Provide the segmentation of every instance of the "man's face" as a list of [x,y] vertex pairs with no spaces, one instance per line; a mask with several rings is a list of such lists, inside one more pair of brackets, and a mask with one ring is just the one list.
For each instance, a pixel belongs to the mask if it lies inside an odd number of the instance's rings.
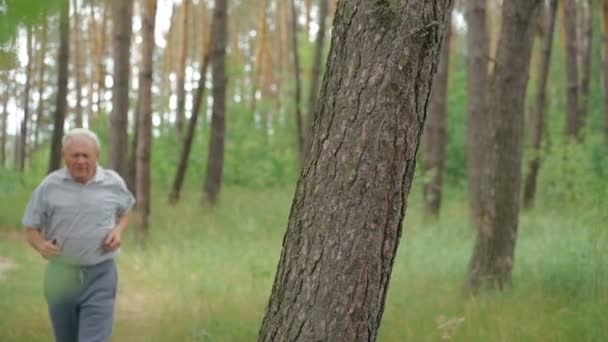
[[64,162],[70,174],[74,180],[81,183],[85,183],[93,177],[95,173],[99,152],[96,147],[95,143],[88,138],[79,136],[76,136],[71,138],[63,151],[63,156]]

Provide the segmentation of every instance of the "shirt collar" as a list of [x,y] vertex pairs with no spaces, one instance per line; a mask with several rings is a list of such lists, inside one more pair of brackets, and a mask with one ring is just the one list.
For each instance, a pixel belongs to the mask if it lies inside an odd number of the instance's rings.
[[[105,178],[103,170],[103,168],[98,164],[96,167],[95,175],[91,181],[87,182],[87,184],[94,183],[102,182]],[[64,180],[73,180],[73,179],[66,166],[61,171],[61,175]]]

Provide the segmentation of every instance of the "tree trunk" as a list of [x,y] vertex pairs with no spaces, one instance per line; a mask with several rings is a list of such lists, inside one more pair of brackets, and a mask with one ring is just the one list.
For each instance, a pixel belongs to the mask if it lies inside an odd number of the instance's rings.
[[604,115],[604,143],[607,150],[608,150],[608,0],[602,0],[601,5],[601,29],[602,33],[601,37],[602,65],[602,75],[603,93]]
[[294,100],[297,135],[297,142],[300,164],[303,165],[304,159],[304,134],[302,124],[302,117],[300,108],[301,94],[299,52],[298,53],[299,47],[297,37],[297,23],[298,17],[295,5],[295,0],[290,0],[291,12],[291,23],[292,27],[291,31],[292,49],[295,85]]
[[225,62],[227,38],[227,4],[228,0],[215,0],[213,15],[211,38],[212,44],[212,75],[213,89],[212,87],[213,99],[211,133],[209,148],[209,155],[207,165],[207,172],[204,187],[205,199],[212,204],[216,204],[219,194],[222,181],[224,154],[225,128],[226,86],[227,82],[225,68]]
[[104,60],[105,54],[107,23],[111,5],[106,0],[103,4],[103,12],[101,20],[101,25],[98,31],[97,40],[97,53],[95,57],[96,63],[96,73],[97,95],[97,113],[104,113],[102,104],[105,96],[105,78],[106,74]]
[[126,180],[128,176],[128,137],[127,133],[129,102],[130,52],[130,41],[132,33],[132,20],[133,0],[113,0],[114,20],[114,81],[112,101],[112,114],[110,120],[110,138],[109,161],[110,168],[115,170]]
[[449,70],[451,27],[451,16],[448,16],[447,27],[439,61],[438,69],[433,84],[427,117],[427,121],[423,137],[424,139],[423,168],[426,180],[424,186],[423,192],[424,202],[424,211],[426,219],[435,219],[439,217],[442,195],[442,185],[445,159],[447,120],[447,97]]
[[54,115],[54,122],[48,174],[61,167],[61,142],[63,135],[63,129],[67,103],[68,71],[69,55],[69,2],[64,0],[60,15],[60,42],[57,59],[58,63],[58,70],[57,75],[58,83],[57,88],[56,107]]
[[328,0],[320,0],[319,19],[319,30],[316,37],[315,48],[312,72],[308,107],[308,111],[306,131],[304,137],[306,141],[305,148],[305,153],[307,153],[310,146],[312,123],[314,119],[315,107],[317,102],[317,98],[322,65],[323,49],[325,42],[325,25],[328,9]]
[[313,126],[312,144],[301,172],[294,198],[273,288],[259,334],[258,341],[374,341],[378,333],[391,272],[401,234],[407,196],[411,187],[420,135],[423,127],[433,78],[452,0],[414,0],[397,2],[352,0],[338,2],[327,67]]
[[4,90],[2,94],[2,109],[3,109],[1,118],[2,122],[2,130],[0,134],[0,167],[6,167],[6,154],[7,138],[7,134],[8,114],[8,105],[10,90],[9,92],[9,87],[8,76],[3,77]]
[[592,58],[593,19],[592,12],[592,7],[593,5],[591,0],[586,0],[581,3],[582,10],[580,24],[581,38],[579,41],[581,42],[580,49],[581,79],[580,88],[579,129],[583,129],[585,125],[589,104],[589,97],[591,76]]
[[514,0],[503,3],[501,32],[498,44],[494,73],[490,84],[488,100],[488,130],[483,143],[488,148],[483,166],[482,190],[485,194],[481,209],[481,219],[478,223],[477,239],[469,267],[469,288],[474,292],[481,288],[494,288],[501,289],[509,285],[513,264],[518,222],[522,151],[525,99],[533,37],[535,12],[543,1],[539,0]]
[[525,183],[523,200],[525,208],[529,209],[533,207],[536,189],[537,178],[540,166],[540,155],[542,138],[545,124],[546,94],[546,90],[549,73],[556,16],[557,8],[557,0],[551,0],[549,6],[550,6],[548,20],[547,30],[544,38],[543,49],[538,71],[539,74],[536,92],[536,102],[534,110],[531,116],[530,132],[531,132],[531,156],[528,167],[528,172]]
[[27,154],[28,138],[29,133],[28,131],[30,100],[30,91],[32,80],[32,74],[34,62],[32,25],[27,25],[27,52],[28,60],[26,68],[26,80],[23,97],[23,107],[24,115],[21,123],[21,127],[19,149],[19,159],[18,170],[23,173],[25,169],[25,162]]
[[578,50],[576,30],[576,0],[563,0],[561,4],[562,13],[562,31],[565,38],[566,60],[566,122],[566,136],[574,138],[579,138],[579,119],[579,105],[578,86],[579,82],[578,77],[578,64],[577,62]]
[[177,134],[181,137],[185,119],[185,100],[186,96],[185,85],[185,71],[187,59],[188,47],[188,22],[187,22],[190,0],[184,0],[181,13],[182,15],[182,23],[180,47],[179,63],[177,73],[177,101],[176,124]]
[[82,69],[80,51],[82,45],[81,38],[81,30],[80,15],[77,0],[73,0],[73,35],[72,39],[73,47],[73,72],[75,84],[76,105],[75,106],[75,127],[83,127],[82,93]]
[[467,41],[468,49],[468,78],[467,89],[468,97],[467,160],[467,169],[470,213],[472,222],[477,225],[481,217],[482,194],[481,190],[482,164],[484,160],[484,146],[482,142],[482,136],[487,128],[487,103],[489,40],[487,25],[486,0],[467,0],[466,9],[466,20],[469,28]]
[[140,112],[138,116],[138,124],[139,128],[138,133],[136,157],[137,158],[136,177],[136,194],[138,201],[137,207],[138,223],[138,228],[135,233],[140,241],[145,241],[149,230],[150,202],[151,198],[150,193],[150,157],[152,138],[152,99],[153,65],[154,50],[155,42],[154,38],[156,9],[157,5],[157,0],[146,0],[143,5],[142,60],[142,67],[139,77],[140,97],[139,101],[140,105]]
[[48,20],[44,19],[41,30],[40,47],[40,51],[38,82],[38,103],[36,119],[34,138],[34,148],[37,149],[39,145],[40,141],[40,133],[41,127],[43,123],[44,113],[44,100],[45,78],[46,64],[45,62],[47,46],[47,21]]
[[182,150],[180,156],[180,160],[169,197],[169,204],[175,204],[179,201],[181,190],[187,169],[189,157],[200,111],[204,97],[206,84],[206,78],[209,61],[209,49],[207,44],[201,66],[199,82],[193,106],[192,113],[189,124],[187,133],[183,142]]

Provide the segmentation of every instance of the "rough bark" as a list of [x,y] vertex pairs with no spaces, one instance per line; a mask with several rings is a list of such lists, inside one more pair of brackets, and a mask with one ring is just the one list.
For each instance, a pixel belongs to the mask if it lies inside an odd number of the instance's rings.
[[130,46],[132,31],[132,22],[133,0],[113,0],[114,48],[113,56],[114,62],[114,81],[112,99],[112,113],[110,119],[110,133],[109,160],[110,168],[115,170],[126,180],[128,176],[128,136],[127,132],[129,104],[130,54]]
[[297,20],[298,16],[295,5],[295,0],[290,0],[291,14],[291,30],[292,54],[293,60],[295,89],[294,94],[294,101],[297,136],[297,142],[300,164],[303,164],[304,160],[304,136],[301,111],[300,107],[301,99],[300,65],[299,58],[299,49],[297,35]]
[[563,0],[561,4],[561,14],[562,32],[565,39],[566,73],[566,136],[573,138],[579,138],[580,121],[579,114],[579,102],[578,57],[578,50],[576,30],[576,0]]
[[488,66],[489,46],[489,39],[487,25],[486,0],[467,0],[466,7],[466,19],[469,29],[467,33],[468,61],[468,80],[467,84],[468,102],[467,145],[467,170],[470,214],[472,222],[476,224],[480,220],[482,199],[481,182],[482,165],[484,158],[484,146],[482,142],[482,135],[486,131],[487,119]]
[[209,61],[209,52],[207,47],[205,52],[201,66],[199,82],[197,91],[195,97],[191,116],[187,132],[183,144],[180,156],[180,160],[169,196],[169,203],[174,204],[179,201],[181,190],[187,169],[189,157],[199,116],[204,98],[206,83],[206,78]]
[[439,217],[442,195],[443,174],[444,170],[446,145],[447,139],[447,98],[449,69],[450,49],[451,27],[451,16],[448,16],[447,28],[441,51],[437,73],[434,80],[423,138],[423,168],[425,176],[425,181],[423,190],[424,210],[425,217],[428,219],[435,219]]
[[140,112],[138,116],[138,123],[139,129],[137,143],[136,157],[137,161],[136,174],[136,194],[138,201],[137,208],[138,222],[136,234],[140,241],[144,241],[148,235],[151,197],[150,192],[150,159],[152,139],[152,99],[153,63],[155,40],[154,42],[155,21],[157,2],[156,0],[146,0],[143,5],[142,60],[142,66],[139,77],[140,97],[139,101],[140,105]]
[[401,234],[407,199],[415,168],[416,156],[445,25],[453,1],[436,0],[384,1],[351,0],[338,2],[326,72],[314,121],[312,145],[301,172],[294,198],[273,288],[259,334],[258,341],[374,341],[378,333],[391,272]]
[[488,148],[484,164],[485,171],[482,175],[482,190],[485,194],[481,209],[481,219],[477,225],[477,237],[469,269],[469,288],[473,291],[483,288],[503,288],[510,285],[511,271],[513,267],[519,212],[519,206],[525,98],[533,37],[535,12],[543,1],[539,0],[514,0],[503,3],[501,32],[498,46],[494,72],[490,83],[488,101],[488,130],[483,142]]
[[28,126],[30,118],[30,91],[33,77],[32,76],[34,63],[33,42],[33,28],[30,26],[27,27],[27,51],[28,61],[26,67],[26,81],[23,96],[23,111],[24,115],[21,123],[20,140],[19,144],[18,169],[20,172],[24,172],[27,153],[28,141]]
[[536,190],[537,179],[540,166],[540,155],[542,139],[545,125],[546,91],[549,73],[557,9],[557,0],[551,0],[549,6],[550,6],[547,21],[547,29],[544,36],[543,48],[541,57],[538,68],[538,80],[535,99],[535,106],[530,119],[531,149],[531,156],[528,166],[528,173],[526,177],[524,191],[523,203],[525,208],[529,209],[533,207]]
[[226,84],[227,82],[225,68],[225,64],[227,37],[227,4],[228,0],[215,0],[213,15],[211,36],[212,46],[212,80],[213,84],[212,93],[213,99],[212,112],[211,133],[207,166],[207,171],[203,189],[205,198],[210,204],[216,204],[220,192],[223,174],[225,132]]
[[185,100],[186,96],[185,85],[185,72],[188,50],[188,15],[190,4],[190,0],[184,0],[181,11],[182,16],[181,37],[179,47],[180,47],[179,62],[177,73],[177,100],[176,123],[176,129],[179,136],[181,136],[183,129],[185,118]]
[[60,13],[60,42],[57,59],[58,66],[57,79],[57,85],[56,106],[54,116],[54,123],[51,144],[51,150],[49,160],[49,173],[60,168],[61,164],[61,140],[63,136],[63,128],[67,105],[68,70],[69,56],[69,2],[64,0]]
[[321,73],[323,52],[325,41],[325,31],[326,33],[325,25],[328,9],[328,0],[320,0],[319,13],[319,30],[316,38],[313,65],[311,75],[311,80],[308,106],[308,110],[306,130],[304,137],[306,142],[305,147],[305,152],[306,154],[310,146],[311,134],[313,118],[317,102],[319,83]]

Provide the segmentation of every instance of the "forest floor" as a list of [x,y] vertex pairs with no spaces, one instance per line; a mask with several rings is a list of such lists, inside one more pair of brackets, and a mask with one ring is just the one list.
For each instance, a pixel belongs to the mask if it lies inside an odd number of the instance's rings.
[[[403,235],[394,265],[378,340],[382,342],[421,341],[608,341],[608,332],[605,328],[608,315],[608,230],[603,222],[584,219],[565,210],[523,213],[518,238],[512,288],[503,292],[490,292],[472,298],[464,296],[462,291],[475,234],[469,225],[466,201],[446,201],[441,220],[435,223],[424,223],[415,201],[408,210]],[[160,203],[153,209],[152,226],[149,244],[145,249],[136,246],[129,230],[118,261],[119,283],[113,342],[186,341],[255,341],[270,292],[288,216],[291,191],[269,190],[261,194],[255,191],[227,190],[223,201],[212,211],[199,209],[196,193],[174,208]],[[0,342],[48,342],[51,331],[42,290],[45,261],[26,244],[18,227],[18,209],[0,210],[0,263],[4,277],[0,282]],[[14,203],[20,209],[25,203]]]

